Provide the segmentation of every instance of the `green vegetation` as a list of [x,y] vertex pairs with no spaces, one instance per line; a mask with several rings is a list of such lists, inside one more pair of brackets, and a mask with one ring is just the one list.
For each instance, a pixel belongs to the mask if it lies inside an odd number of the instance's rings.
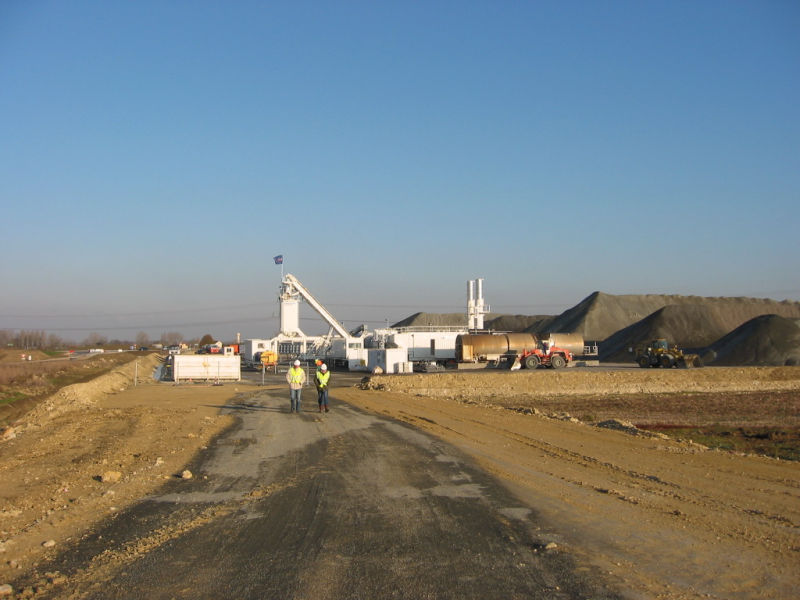
[[15,392],[11,392],[5,393],[0,394],[0,405],[6,404],[10,404],[27,398],[27,395],[20,392]]
[[750,454],[756,454],[784,460],[800,461],[800,428],[794,427],[781,428],[773,427],[729,427],[718,425],[691,428],[678,426],[664,425],[638,425],[640,429],[663,433],[675,438],[687,439],[711,448],[728,451]]

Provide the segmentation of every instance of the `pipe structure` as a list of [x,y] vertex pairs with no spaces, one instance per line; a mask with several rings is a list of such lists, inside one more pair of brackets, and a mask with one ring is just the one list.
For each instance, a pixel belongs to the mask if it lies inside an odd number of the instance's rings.
[[476,281],[477,292],[475,316],[475,329],[483,329],[484,325],[484,316],[485,312],[484,308],[483,289],[483,278],[478,278]]
[[468,329],[475,329],[475,308],[474,285],[474,281],[470,279],[467,283],[467,323]]

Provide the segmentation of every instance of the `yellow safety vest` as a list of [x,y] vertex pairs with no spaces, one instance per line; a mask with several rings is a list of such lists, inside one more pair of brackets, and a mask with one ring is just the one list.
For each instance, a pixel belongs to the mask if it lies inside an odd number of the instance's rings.
[[292,367],[290,370],[290,379],[291,377],[290,383],[294,383],[299,384],[303,383],[304,379],[304,372],[302,368],[298,367]]
[[326,387],[330,376],[330,371],[323,372],[319,370],[316,375],[318,381],[321,387]]

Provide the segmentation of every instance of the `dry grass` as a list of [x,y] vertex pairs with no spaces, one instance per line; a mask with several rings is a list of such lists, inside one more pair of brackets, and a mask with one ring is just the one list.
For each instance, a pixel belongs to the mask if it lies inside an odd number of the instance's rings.
[[70,359],[60,359],[51,361],[30,361],[14,363],[7,362],[0,365],[0,386],[18,385],[44,378],[49,377],[60,372],[66,371],[70,366]]
[[35,406],[37,402],[65,386],[89,380],[135,359],[139,353],[122,352],[124,353],[102,354],[80,359],[62,359],[10,362],[0,363],[0,424],[11,422]]

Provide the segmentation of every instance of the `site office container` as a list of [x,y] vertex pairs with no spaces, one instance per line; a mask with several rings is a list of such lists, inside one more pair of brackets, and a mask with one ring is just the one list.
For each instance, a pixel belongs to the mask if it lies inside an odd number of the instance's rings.
[[269,340],[263,339],[247,339],[240,346],[240,353],[243,360],[249,363],[255,362],[255,355],[257,353],[271,349]]
[[441,363],[455,359],[456,338],[464,331],[402,331],[391,335],[389,339],[399,347],[407,349],[408,361],[417,362],[432,362],[437,361]]
[[192,380],[194,381],[241,380],[241,361],[239,356],[207,355],[175,355],[171,357],[173,364],[173,378],[175,382]]
[[381,349],[371,348],[367,350],[367,364],[370,370],[380,367],[383,372],[387,374],[402,373],[409,373],[413,372],[413,365],[408,359],[408,355],[405,348],[385,348]]

